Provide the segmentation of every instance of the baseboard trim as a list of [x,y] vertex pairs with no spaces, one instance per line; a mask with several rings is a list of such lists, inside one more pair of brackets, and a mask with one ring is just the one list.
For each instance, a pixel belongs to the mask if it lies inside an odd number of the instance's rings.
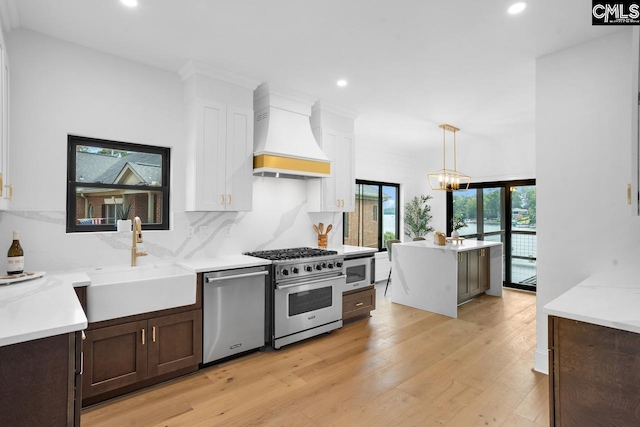
[[536,349],[534,359],[534,370],[540,373],[548,375],[549,371],[548,370],[548,365],[549,359],[548,350],[542,350]]

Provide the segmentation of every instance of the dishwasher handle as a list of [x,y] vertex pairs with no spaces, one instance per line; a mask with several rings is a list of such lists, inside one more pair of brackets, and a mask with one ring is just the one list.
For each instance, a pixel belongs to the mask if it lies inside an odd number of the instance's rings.
[[217,282],[235,279],[245,278],[252,277],[261,276],[265,276],[270,273],[266,270],[261,271],[250,273],[231,275],[220,277],[205,277],[207,283]]

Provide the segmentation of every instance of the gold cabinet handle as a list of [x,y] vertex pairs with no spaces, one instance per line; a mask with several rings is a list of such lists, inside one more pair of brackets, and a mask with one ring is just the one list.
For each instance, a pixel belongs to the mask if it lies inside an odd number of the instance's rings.
[[631,184],[627,184],[627,197],[628,205],[631,205],[632,203],[632,188]]
[[336,206],[339,207],[340,207],[340,199],[337,199],[336,202]]
[[461,253],[459,251],[458,253],[458,261],[461,261],[462,259]]
[[3,176],[1,172],[0,174],[0,197],[1,195],[2,189],[4,188],[3,185]]
[[224,205],[225,201],[225,199],[224,194],[221,194],[221,205]]
[[230,193],[228,196],[228,205],[231,205],[232,203],[232,196]]
[[86,340],[86,335],[84,331],[85,330],[81,331],[82,333],[82,340]]
[[145,330],[146,329],[142,328],[142,345],[145,345]]
[[360,302],[354,305],[357,307],[359,307],[364,305],[364,303],[362,302]]
[[13,185],[11,184],[7,185],[4,185],[4,187],[9,189],[9,195],[4,197],[6,199],[11,201],[12,199],[13,201]]
[[155,343],[156,341],[156,327],[154,327],[156,326],[152,327],[152,342]]

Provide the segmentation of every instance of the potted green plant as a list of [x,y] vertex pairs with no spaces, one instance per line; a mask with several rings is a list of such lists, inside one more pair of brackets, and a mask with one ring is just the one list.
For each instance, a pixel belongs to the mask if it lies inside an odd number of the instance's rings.
[[459,234],[458,230],[465,227],[467,225],[464,218],[460,215],[454,215],[451,220],[451,224],[452,230],[451,237],[454,238],[459,238]]
[[432,217],[430,213],[430,207],[427,202],[433,197],[431,196],[419,195],[421,196],[415,196],[410,202],[405,204],[405,235],[413,238],[417,237],[421,237],[434,230],[429,224]]
[[131,202],[126,203],[123,197],[123,203],[116,206],[117,228],[118,232],[131,231],[132,227],[132,222],[129,218],[130,211],[132,206]]

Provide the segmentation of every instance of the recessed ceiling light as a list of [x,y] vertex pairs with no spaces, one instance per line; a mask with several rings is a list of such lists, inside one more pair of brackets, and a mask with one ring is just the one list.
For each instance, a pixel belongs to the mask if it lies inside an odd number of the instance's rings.
[[519,2],[512,5],[508,8],[508,13],[513,15],[521,13],[526,7],[526,3],[522,2]]
[[138,4],[138,0],[120,0],[123,5],[130,7],[136,7]]
[[338,80],[336,84],[338,85],[336,86],[343,87],[347,86],[347,81],[343,79],[339,80]]

